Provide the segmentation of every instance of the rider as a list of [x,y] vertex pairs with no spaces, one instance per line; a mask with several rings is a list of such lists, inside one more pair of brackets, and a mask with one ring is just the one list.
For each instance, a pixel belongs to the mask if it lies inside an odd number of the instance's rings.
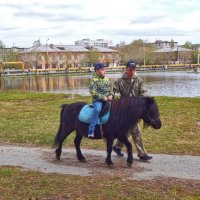
[[95,127],[97,123],[99,114],[102,108],[103,102],[107,101],[111,101],[113,97],[112,92],[112,85],[108,78],[106,77],[105,76],[105,68],[106,66],[102,63],[95,63],[94,66],[95,73],[93,78],[90,83],[89,88],[92,98],[94,110],[92,118],[89,125],[88,133],[88,137],[94,137],[94,133]]
[[[113,91],[120,94],[121,97],[125,97],[130,96],[128,97],[135,96],[147,96],[147,91],[144,89],[143,84],[143,80],[137,76],[136,75],[136,61],[130,60],[126,65],[126,71],[121,78],[120,78],[116,81],[114,83]],[[143,161],[147,161],[152,159],[152,156],[148,156],[146,153],[141,136],[141,133],[138,125],[136,125],[136,126],[129,130],[129,134],[131,135],[136,147],[138,153],[138,157]],[[118,139],[116,143],[113,147],[113,149],[118,156],[124,156],[124,155],[121,151],[123,145]]]

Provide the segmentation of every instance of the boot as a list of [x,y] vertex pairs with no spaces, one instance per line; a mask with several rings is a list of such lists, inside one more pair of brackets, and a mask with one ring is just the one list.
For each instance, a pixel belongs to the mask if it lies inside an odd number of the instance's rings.
[[113,145],[113,150],[118,156],[123,157],[124,155],[121,151],[121,149],[117,148],[114,146]]
[[140,160],[145,162],[150,160],[154,157],[151,156],[148,156],[146,153],[144,156],[139,157]]

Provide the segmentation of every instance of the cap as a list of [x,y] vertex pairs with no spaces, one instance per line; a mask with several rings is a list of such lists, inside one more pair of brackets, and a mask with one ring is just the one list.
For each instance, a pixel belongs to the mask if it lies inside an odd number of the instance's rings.
[[102,63],[96,63],[95,62],[94,67],[95,72],[96,70],[101,69],[107,67]]
[[131,60],[127,62],[126,67],[131,68],[136,68],[136,63],[137,65],[136,61]]

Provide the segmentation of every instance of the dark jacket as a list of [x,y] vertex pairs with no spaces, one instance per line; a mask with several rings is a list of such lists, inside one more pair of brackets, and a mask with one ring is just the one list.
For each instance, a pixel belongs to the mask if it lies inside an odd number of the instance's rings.
[[[144,89],[143,81],[140,77],[136,76],[134,76],[130,79],[131,78],[128,78],[126,73],[125,72],[122,76],[122,78],[120,78],[116,81],[114,82],[113,91],[115,93],[119,93],[122,97],[127,96],[129,92],[129,96],[147,96],[147,90]],[[132,83],[133,85],[132,90],[131,87]],[[131,92],[130,90],[131,88]]]

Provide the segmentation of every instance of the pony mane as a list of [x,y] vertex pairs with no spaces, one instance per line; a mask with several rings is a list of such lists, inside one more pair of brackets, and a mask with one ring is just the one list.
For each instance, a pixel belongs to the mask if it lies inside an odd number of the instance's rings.
[[112,127],[111,131],[117,131],[117,132],[122,131],[127,131],[138,122],[140,116],[144,108],[145,98],[146,97],[125,97],[118,99],[114,99],[112,102],[111,114],[109,122],[109,126]]

